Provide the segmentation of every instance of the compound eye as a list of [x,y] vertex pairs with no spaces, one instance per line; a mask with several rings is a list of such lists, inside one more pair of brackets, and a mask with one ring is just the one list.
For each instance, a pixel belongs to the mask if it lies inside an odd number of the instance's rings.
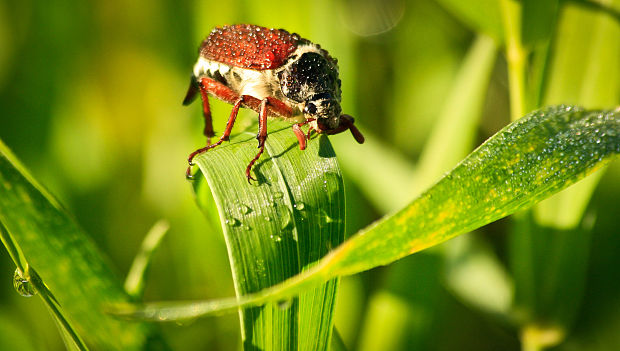
[[317,111],[317,110],[316,106],[312,103],[307,103],[304,109],[304,113],[307,114],[314,115]]

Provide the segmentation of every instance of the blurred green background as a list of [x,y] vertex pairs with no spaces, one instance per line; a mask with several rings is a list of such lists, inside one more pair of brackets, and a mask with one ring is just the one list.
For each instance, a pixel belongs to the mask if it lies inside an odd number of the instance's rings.
[[[87,1],[67,0],[55,1],[0,1],[0,136],[40,181],[55,194],[116,265],[119,277],[124,277],[145,233],[158,219],[168,219],[172,228],[154,257],[145,293],[145,301],[226,297],[234,294],[225,246],[218,223],[206,219],[195,206],[191,188],[184,177],[187,154],[204,143],[199,103],[186,108],[181,105],[199,44],[215,25],[249,23],[287,29],[320,44],[339,60],[343,92],[343,111],[354,116],[369,140],[361,147],[347,135],[330,136],[343,167],[347,192],[347,236],[402,205],[426,185],[415,166],[421,157],[428,169],[436,161],[427,143],[435,122],[460,95],[469,95],[468,79],[455,91],[471,46],[482,39],[487,52],[471,59],[470,66],[488,60],[488,78],[483,77],[478,122],[474,125],[472,149],[510,121],[508,66],[502,48],[502,18],[497,15],[500,1],[401,0],[281,1]],[[393,265],[341,280],[335,324],[349,350],[515,350],[520,348],[520,333],[545,310],[529,305],[519,292],[518,261],[509,232],[520,231],[509,217],[439,248],[405,258]],[[523,34],[535,52],[540,45],[549,47],[540,96],[542,103],[576,103],[591,108],[611,108],[620,104],[620,24],[607,14],[565,2],[551,1],[556,7],[549,18],[544,11],[533,11],[548,21],[542,32]],[[563,287],[575,298],[567,308],[566,335],[557,350],[620,350],[620,242],[619,229],[620,168],[617,162],[606,170],[584,213],[574,220],[589,233],[579,244],[582,250],[572,285]],[[56,326],[39,298],[21,298],[12,288],[14,265],[2,248],[0,258],[0,342],[1,350],[63,350],[64,346]],[[167,340],[174,350],[234,350],[239,348],[238,315],[199,319],[188,325],[161,325]],[[222,131],[230,106],[213,102],[215,132]],[[554,242],[541,241],[536,249],[539,256],[553,256]],[[255,114],[244,112],[236,129],[254,124]],[[612,71],[590,85],[588,77]],[[609,51],[599,54],[594,37]],[[618,1],[607,1],[608,6],[620,8]],[[534,30],[541,21],[530,18]],[[602,25],[605,36],[595,35]]]

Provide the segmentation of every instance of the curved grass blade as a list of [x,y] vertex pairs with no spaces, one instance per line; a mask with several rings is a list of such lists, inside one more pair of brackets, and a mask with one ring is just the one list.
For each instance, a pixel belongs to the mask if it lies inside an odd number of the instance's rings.
[[233,299],[200,302],[158,303],[145,306],[118,306],[116,313],[152,320],[170,320],[188,318],[234,310],[239,306],[253,306],[292,296],[334,277],[352,274],[390,263],[403,257],[440,243],[518,211],[525,209],[576,182],[614,159],[620,152],[620,109],[609,111],[589,111],[569,106],[556,106],[534,112],[510,124],[484,143],[426,192],[400,211],[362,230],[322,259],[317,266],[280,284],[256,293]]
[[[124,292],[121,284],[91,240],[77,225],[52,197],[39,185],[32,178],[17,161],[4,144],[0,142],[0,223],[5,229],[2,240],[8,247],[19,269],[24,272],[38,273],[39,279],[34,282],[42,297],[77,343],[82,339],[88,347],[98,350],[138,350],[143,348],[151,332],[147,325],[140,323],[126,323],[104,313],[102,307],[107,304],[128,301],[128,296]],[[86,349],[83,344],[79,349]]]
[[132,298],[137,299],[141,298],[144,291],[145,281],[147,271],[151,262],[152,257],[154,253],[159,247],[164,237],[167,233],[169,228],[169,223],[164,220],[158,220],[153,226],[146,235],[141,245],[140,249],[133,262],[126,277],[124,285],[124,289]]
[[[200,155],[195,159],[206,179],[218,209],[228,249],[236,292],[239,296],[259,291],[283,281],[307,269],[344,240],[344,193],[342,180],[335,155],[327,138],[323,136],[309,142],[307,150],[299,151],[297,139],[290,130],[290,124],[270,120],[271,132],[267,140],[265,153],[253,169],[259,182],[249,185],[243,171],[256,152],[254,134],[241,134],[232,138],[230,144],[221,146]],[[241,323],[245,350],[327,350],[333,324],[333,309],[337,280],[331,280],[295,298],[241,311]],[[203,183],[197,182],[195,186],[199,199],[198,203],[207,211],[209,196],[204,194]]]
[[537,111],[509,125],[484,143],[430,189],[408,206],[389,218],[383,220],[349,240],[324,260],[325,268],[332,274],[351,274],[389,263],[395,260],[449,239],[461,233],[473,230],[517,211],[527,208],[584,177],[608,162],[620,152],[620,111],[586,111],[580,108],[565,106],[558,106]]
[[522,18],[521,35],[524,45],[529,47],[548,42],[554,31],[560,9],[560,0],[522,0]]
[[481,32],[494,38],[498,43],[502,41],[503,37],[503,33],[499,5],[497,0],[485,0],[473,2],[467,2],[455,0],[437,0],[447,11],[477,32]]

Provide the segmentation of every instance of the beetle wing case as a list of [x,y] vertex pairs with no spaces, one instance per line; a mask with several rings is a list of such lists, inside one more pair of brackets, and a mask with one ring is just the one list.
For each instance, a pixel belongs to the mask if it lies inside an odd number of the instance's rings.
[[282,29],[273,29],[247,24],[239,24],[214,29],[200,47],[200,55],[207,59],[227,64],[236,67],[258,70],[274,69],[280,67],[301,42],[306,41],[296,34],[292,34]]

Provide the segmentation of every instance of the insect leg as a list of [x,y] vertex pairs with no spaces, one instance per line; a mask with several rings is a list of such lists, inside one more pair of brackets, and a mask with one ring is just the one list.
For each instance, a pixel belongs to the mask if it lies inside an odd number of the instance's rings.
[[238,114],[239,109],[244,101],[244,96],[240,96],[234,104],[225,129],[224,132],[218,141],[212,144],[210,144],[193,152],[189,155],[188,160],[189,166],[186,171],[186,177],[191,178],[191,167],[193,164],[193,158],[198,154],[220,145],[223,141],[228,140]]
[[309,129],[307,135],[302,131],[301,126],[305,125],[315,120],[314,118],[310,118],[305,121],[300,123],[297,123],[292,126],[293,131],[297,138],[299,143],[300,150],[305,150],[307,143],[305,142],[309,139],[310,135],[310,134],[313,129],[311,126]]
[[306,139],[309,140],[312,134],[315,130],[311,125],[306,135]]
[[270,114],[271,115],[276,114],[277,116],[288,117],[292,116],[293,112],[292,108],[287,105],[287,104],[280,100],[272,97],[267,97],[268,103],[268,107]]
[[269,101],[267,97],[261,101],[259,112],[259,130],[257,135],[259,152],[255,156],[250,162],[247,167],[245,173],[249,184],[251,180],[256,180],[250,174],[251,169],[257,160],[259,159],[263,152],[265,147],[265,142],[267,138],[267,105]]
[[306,122],[302,123],[293,124],[292,129],[298,140],[300,150],[305,150],[306,146],[306,136],[301,128],[300,127]]
[[203,114],[205,125],[203,132],[207,139],[207,145],[211,145],[211,139],[215,134],[213,128],[212,118],[209,103],[208,96],[208,92],[207,88],[204,83],[204,78],[200,83],[200,91],[202,100]]

